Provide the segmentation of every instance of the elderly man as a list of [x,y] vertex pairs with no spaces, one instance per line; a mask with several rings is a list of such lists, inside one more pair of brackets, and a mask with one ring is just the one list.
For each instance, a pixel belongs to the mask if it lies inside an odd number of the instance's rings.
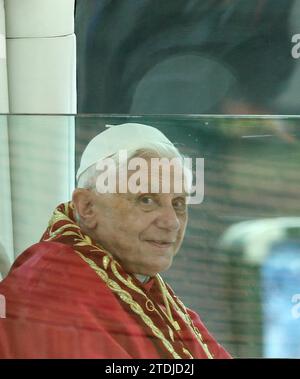
[[[112,126],[95,137],[85,149],[77,175],[78,187],[74,190],[72,201],[57,207],[40,242],[32,246],[19,256],[6,279],[0,284],[0,293],[6,297],[7,318],[0,320],[0,357],[35,358],[229,358],[229,354],[217,343],[204,326],[196,313],[186,308],[158,273],[168,269],[183,240],[187,222],[186,185],[179,187],[174,179],[178,168],[182,168],[182,175],[177,175],[185,184],[189,182],[189,172],[183,164],[171,166],[170,175],[166,178],[161,167],[155,169],[152,164],[157,159],[163,158],[184,160],[171,142],[157,129],[142,124],[124,124],[117,126]],[[126,159],[120,155],[126,151]],[[156,179],[156,187],[152,185]]]

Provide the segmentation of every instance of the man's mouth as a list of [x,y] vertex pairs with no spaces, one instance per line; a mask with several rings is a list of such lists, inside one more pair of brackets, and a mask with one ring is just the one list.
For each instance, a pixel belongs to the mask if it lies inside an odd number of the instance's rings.
[[164,249],[167,248],[171,247],[174,243],[176,241],[168,241],[152,240],[147,240],[145,241],[156,247]]

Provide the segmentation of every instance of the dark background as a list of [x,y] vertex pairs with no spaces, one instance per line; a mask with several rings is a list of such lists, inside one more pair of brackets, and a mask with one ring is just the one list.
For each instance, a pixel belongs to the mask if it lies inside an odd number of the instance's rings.
[[299,114],[300,61],[291,57],[292,34],[300,33],[300,0],[114,0],[77,0],[75,29],[77,38],[78,86],[78,113],[165,114],[207,113]]

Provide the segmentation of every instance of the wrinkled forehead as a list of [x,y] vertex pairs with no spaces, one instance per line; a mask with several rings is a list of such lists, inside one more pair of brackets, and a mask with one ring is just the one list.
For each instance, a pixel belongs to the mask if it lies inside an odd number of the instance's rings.
[[124,161],[120,161],[116,166],[115,162],[111,161],[109,167],[101,167],[96,182],[97,191],[101,193],[105,192],[105,188],[108,190],[115,190],[116,193],[156,193],[188,195],[191,187],[191,171],[180,156],[169,158],[151,154],[145,154],[141,155],[136,155]]
[[179,157],[170,158],[164,157],[150,157],[144,160],[140,157],[136,157],[128,166],[128,179],[133,180],[137,177],[143,179],[147,179],[148,187],[148,192],[155,193],[172,193],[183,194],[188,191],[189,172],[185,166],[183,160]]

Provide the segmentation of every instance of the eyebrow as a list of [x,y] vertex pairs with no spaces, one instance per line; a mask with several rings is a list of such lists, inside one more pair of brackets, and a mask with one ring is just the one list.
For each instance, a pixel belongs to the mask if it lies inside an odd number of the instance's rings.
[[[157,192],[159,193],[151,192],[142,192],[134,193],[128,192],[124,194],[119,194],[122,195],[126,195],[123,197],[130,198],[135,198],[143,196],[152,196],[156,198],[157,198],[161,195],[171,194],[169,193],[165,193]],[[187,192],[183,192],[185,193],[172,193],[173,197],[176,198],[182,197],[185,198],[189,196]]]

